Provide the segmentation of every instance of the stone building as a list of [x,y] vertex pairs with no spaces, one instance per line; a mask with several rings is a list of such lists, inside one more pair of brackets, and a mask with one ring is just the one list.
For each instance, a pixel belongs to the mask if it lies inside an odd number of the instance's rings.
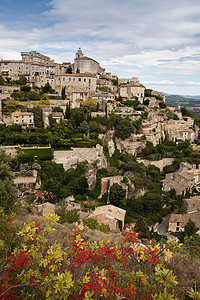
[[185,206],[185,210],[187,214],[188,214],[192,213],[196,211],[200,211],[200,196],[194,196],[196,197],[192,197],[188,199],[184,199]]
[[178,214],[172,214],[169,220],[168,232],[177,233],[177,234],[182,231],[183,231],[185,226],[189,220],[190,218],[196,224],[197,228],[200,228],[200,212],[198,211],[188,214],[182,214],[184,215]]
[[183,231],[185,226],[189,220],[190,218],[194,223],[195,221],[196,227],[200,229],[200,196],[196,196],[188,199],[184,199],[185,207],[185,214],[172,214],[169,220],[169,223],[168,232],[178,233],[181,231]]
[[51,59],[47,56],[41,54],[35,51],[28,52],[21,52],[22,60],[0,60],[0,75],[11,78],[13,80],[18,80],[21,76],[25,76],[30,84],[33,84],[39,86],[44,86],[47,82],[52,83],[51,80],[55,74],[66,73],[66,70],[70,63],[66,63],[60,64],[56,63]]
[[57,124],[59,124],[61,119],[64,119],[64,115],[63,112],[52,112],[51,117],[52,119],[56,121]]
[[200,184],[200,170],[196,169],[198,170],[178,170],[177,172],[173,173],[166,174],[166,176],[164,180],[163,181],[163,185],[162,190],[165,191],[169,191],[173,189],[175,189],[175,190],[178,195],[185,194],[186,190],[187,190],[191,191],[193,187],[198,189]]
[[119,88],[119,95],[123,98],[127,99],[128,100],[135,100],[135,97],[137,97],[140,103],[144,103],[143,102],[145,91],[145,86],[144,86],[138,81],[132,81],[132,82],[125,85],[120,85]]
[[99,63],[93,59],[83,55],[81,48],[80,47],[76,54],[74,61],[73,68],[73,72],[76,73],[84,73],[99,74],[103,74],[105,70],[104,69],[100,67]]
[[[95,210],[89,217],[90,218],[96,219],[100,224],[108,225],[110,228],[110,230],[116,230],[120,228],[121,227],[121,229],[124,229],[124,225],[125,219],[126,210],[122,209],[112,205],[104,205],[106,206],[97,207]],[[121,226],[120,225],[121,222]]]
[[37,192],[36,191],[40,189],[41,183],[39,177],[38,179],[38,174],[36,170],[32,170],[34,171],[28,171],[24,173],[15,173],[14,183],[15,183],[18,189],[18,193],[19,195],[23,195],[24,193],[28,193],[32,194]]
[[88,90],[95,92],[96,90],[96,79],[97,81],[96,75],[87,73],[84,74],[57,74],[55,75],[54,88],[59,92],[57,93],[61,94],[62,88],[65,88],[65,92],[72,92],[77,89],[81,89],[85,91],[90,91]]
[[29,112],[26,112],[16,111],[12,113],[12,123],[17,124],[22,126],[22,128],[30,127],[34,127],[34,117],[33,113]]

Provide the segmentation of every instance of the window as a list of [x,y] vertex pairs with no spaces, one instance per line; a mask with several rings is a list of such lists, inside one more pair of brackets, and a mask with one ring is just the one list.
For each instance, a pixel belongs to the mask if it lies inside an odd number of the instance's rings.
[[86,78],[84,78],[84,82],[86,82]]
[[71,81],[71,78],[69,78],[69,81]]
[[63,78],[63,81],[65,81],[65,78]]
[[79,81],[81,81],[81,78],[79,78]]
[[75,78],[73,78],[73,81],[75,81]]

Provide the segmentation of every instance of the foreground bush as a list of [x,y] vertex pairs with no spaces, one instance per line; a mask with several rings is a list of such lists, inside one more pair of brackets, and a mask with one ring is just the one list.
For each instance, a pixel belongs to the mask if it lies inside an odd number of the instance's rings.
[[[46,225],[44,230],[40,230],[40,225],[34,222],[29,222],[17,235],[21,241],[17,243],[14,250],[7,246],[9,244],[6,240],[9,236],[10,231],[14,232],[12,227],[8,227],[2,226],[2,230],[7,231],[8,233],[3,235],[4,242],[0,246],[4,254],[0,259],[1,264],[0,269],[0,299],[72,299],[83,299],[87,300],[91,299],[170,299],[176,299],[174,295],[174,288],[178,283],[172,271],[166,268],[166,263],[170,262],[172,255],[172,251],[166,246],[162,247],[151,242],[147,245],[142,245],[138,239],[138,234],[131,230],[122,232],[122,236],[120,244],[116,245],[109,240],[105,243],[101,242],[90,243],[85,241],[84,236],[87,231],[87,229],[80,225],[76,226],[69,236],[70,244],[68,248],[64,249],[61,244],[53,240],[53,232],[56,230],[51,226],[58,221],[59,217],[52,215],[47,215],[45,218]],[[191,290],[189,295],[193,298],[197,299],[198,293]],[[170,242],[170,249],[178,246],[177,242]]]

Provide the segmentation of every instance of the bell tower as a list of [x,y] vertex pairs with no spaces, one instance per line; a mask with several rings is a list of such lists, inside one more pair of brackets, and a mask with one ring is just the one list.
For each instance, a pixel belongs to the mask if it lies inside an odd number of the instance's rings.
[[76,59],[82,58],[83,56],[83,54],[81,48],[79,46],[79,49],[76,54]]

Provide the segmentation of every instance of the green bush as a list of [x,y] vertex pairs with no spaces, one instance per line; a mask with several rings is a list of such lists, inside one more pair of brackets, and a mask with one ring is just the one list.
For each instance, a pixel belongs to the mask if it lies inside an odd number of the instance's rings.
[[110,231],[110,227],[107,225],[103,224],[99,224],[98,226],[98,230],[105,233],[109,233]]
[[95,230],[95,229],[105,233],[109,233],[110,231],[110,229],[108,225],[101,224],[100,225],[96,219],[89,218],[87,219],[83,219],[83,221],[82,221],[84,225],[93,230]]
[[82,219],[84,220],[82,221],[84,225],[91,229],[93,229],[93,230],[98,228],[99,225],[97,220],[95,219],[90,218],[86,219]]
[[61,208],[57,210],[57,214],[60,216],[60,220],[59,221],[61,224],[66,223],[66,222],[72,224],[70,223],[78,222],[80,217],[80,215],[76,209],[71,210],[67,211],[66,212],[65,206],[61,206]]

